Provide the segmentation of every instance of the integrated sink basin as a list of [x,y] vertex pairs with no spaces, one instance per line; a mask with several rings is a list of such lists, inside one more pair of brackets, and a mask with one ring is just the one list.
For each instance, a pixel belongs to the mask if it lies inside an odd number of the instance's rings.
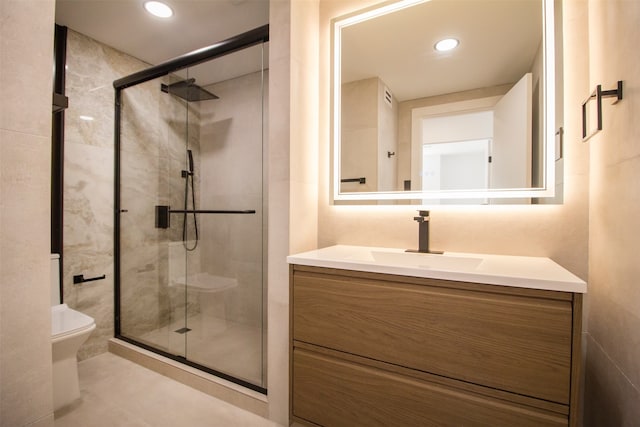
[[398,275],[508,286],[571,292],[586,293],[586,283],[550,259],[542,257],[515,256],[448,252],[437,254],[407,252],[403,249],[340,245],[329,247],[289,256],[286,261],[290,264]]
[[426,269],[453,272],[464,271],[473,271],[483,262],[483,258],[465,254],[449,253],[438,254],[411,252],[399,249],[369,247],[338,245],[316,251],[318,259],[361,263],[379,266],[418,269]]
[[470,271],[476,269],[482,261],[482,258],[454,256],[447,254],[437,254],[381,251],[371,251],[372,259],[376,262],[387,265],[393,265],[405,267],[409,267],[447,271]]

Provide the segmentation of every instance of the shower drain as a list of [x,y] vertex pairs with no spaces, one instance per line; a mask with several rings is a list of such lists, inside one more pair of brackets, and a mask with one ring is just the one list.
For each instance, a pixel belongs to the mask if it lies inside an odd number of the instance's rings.
[[173,332],[175,332],[181,334],[183,334],[187,332],[192,331],[190,330],[192,329],[185,327],[178,329]]

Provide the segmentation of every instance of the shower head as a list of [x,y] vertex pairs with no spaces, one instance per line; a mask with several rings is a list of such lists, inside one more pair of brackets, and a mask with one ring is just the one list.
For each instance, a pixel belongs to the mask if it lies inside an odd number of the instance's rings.
[[165,84],[161,84],[161,91],[167,93],[177,96],[189,102],[194,102],[215,99],[219,99],[219,97],[212,93],[195,84],[195,78],[185,80],[167,85]]

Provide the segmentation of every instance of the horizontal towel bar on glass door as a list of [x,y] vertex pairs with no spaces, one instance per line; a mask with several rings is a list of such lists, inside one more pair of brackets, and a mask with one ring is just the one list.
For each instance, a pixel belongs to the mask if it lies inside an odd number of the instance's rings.
[[170,214],[174,213],[183,214],[255,214],[256,210],[171,210],[169,205],[155,205],[155,227],[165,229],[170,227]]

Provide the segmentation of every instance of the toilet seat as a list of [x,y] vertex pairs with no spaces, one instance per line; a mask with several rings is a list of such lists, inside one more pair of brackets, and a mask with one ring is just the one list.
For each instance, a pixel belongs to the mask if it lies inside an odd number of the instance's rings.
[[53,341],[59,340],[65,337],[89,330],[93,330],[95,327],[95,321],[93,318],[82,313],[69,308],[66,304],[60,304],[55,306],[51,307],[52,321],[51,325],[52,329],[51,336]]

